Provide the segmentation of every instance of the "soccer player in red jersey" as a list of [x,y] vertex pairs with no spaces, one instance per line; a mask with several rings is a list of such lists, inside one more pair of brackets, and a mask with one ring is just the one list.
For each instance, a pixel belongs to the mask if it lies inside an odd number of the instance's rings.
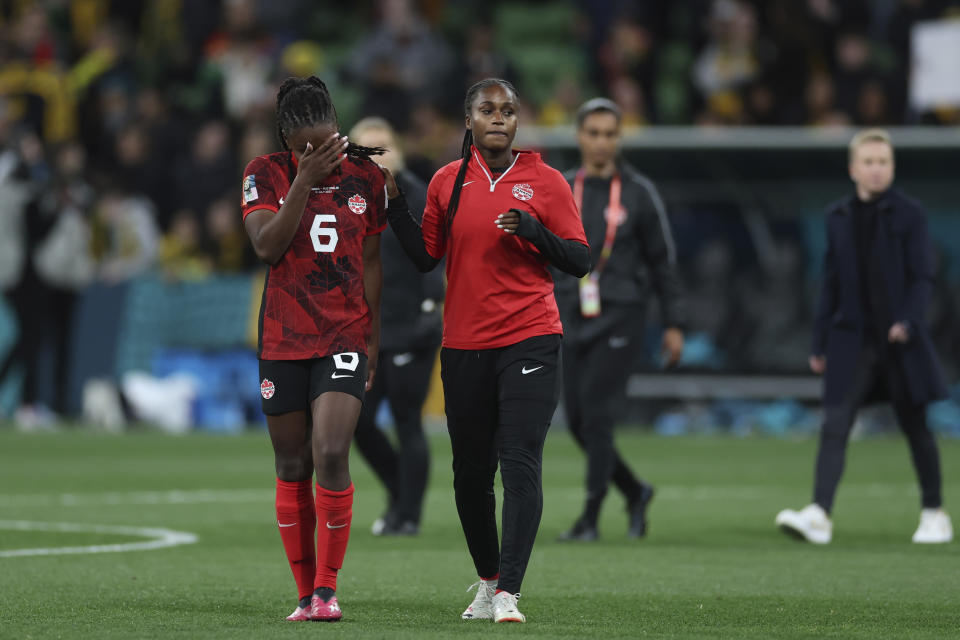
[[[579,277],[587,273],[590,263],[589,249],[572,194],[562,175],[544,163],[537,153],[511,149],[518,125],[518,97],[513,85],[501,79],[485,79],[469,88],[465,102],[465,133],[461,159],[442,167],[431,180],[421,227],[411,215],[399,189],[387,171],[389,221],[408,254],[423,272],[432,269],[446,256],[447,289],[441,369],[453,456],[455,500],[467,543],[480,579],[476,597],[461,618],[521,622],[526,618],[517,610],[517,599],[542,514],[542,452],[546,434],[559,398],[561,380],[560,348],[562,329],[548,264]],[[503,488],[502,545],[498,540],[493,480],[499,463]]]
[[[354,489],[349,475],[348,454],[365,390],[370,388],[377,360],[381,279],[380,234],[386,226],[384,176],[370,157],[384,150],[357,146],[339,135],[336,112],[326,85],[316,77],[287,79],[278,90],[276,114],[279,138],[285,150],[251,160],[244,173],[242,207],[246,230],[258,257],[269,265],[260,313],[260,387],[277,469],[276,510],[279,532],[299,591],[299,604],[288,620],[339,620],[342,616],[335,593],[337,574],[343,561],[350,530]],[[316,471],[316,496],[310,485]]]

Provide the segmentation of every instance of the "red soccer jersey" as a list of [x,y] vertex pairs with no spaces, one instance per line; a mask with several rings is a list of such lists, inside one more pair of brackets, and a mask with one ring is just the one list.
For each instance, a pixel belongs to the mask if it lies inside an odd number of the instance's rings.
[[[372,161],[349,157],[340,164],[340,170],[312,189],[297,230],[290,245],[279,261],[268,270],[261,307],[259,357],[268,360],[292,360],[316,358],[343,352],[365,353],[370,332],[370,313],[364,297],[363,272],[363,242],[366,237],[382,232],[386,225],[386,193],[384,176]],[[244,172],[242,206],[243,217],[256,210],[278,211],[296,175],[297,163],[292,153],[287,151],[254,158]]]
[[437,171],[429,186],[422,226],[426,249],[435,259],[445,256],[448,284],[444,316],[443,346],[458,349],[483,349],[507,346],[537,335],[563,334],[562,327],[554,295],[554,285],[545,260],[528,240],[502,232],[495,224],[496,217],[512,208],[524,209],[559,237],[587,244],[582,224],[568,184],[560,173],[543,162],[538,153],[517,150],[510,168],[498,175],[492,173],[474,147],[449,237],[446,233],[446,212],[461,160],[454,161]]

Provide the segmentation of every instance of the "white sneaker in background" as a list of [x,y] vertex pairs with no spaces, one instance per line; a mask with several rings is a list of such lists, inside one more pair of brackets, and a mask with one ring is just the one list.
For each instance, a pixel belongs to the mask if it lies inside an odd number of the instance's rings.
[[493,619],[493,611],[492,600],[496,590],[497,580],[480,580],[468,588],[467,592],[476,587],[477,592],[473,601],[462,614],[461,618],[465,620],[486,619]]
[[952,541],[953,537],[953,533],[952,524],[949,515],[942,509],[931,509],[925,508],[921,512],[919,525],[912,538],[912,543],[933,544],[948,543]]
[[798,511],[786,509],[777,514],[775,524],[784,532],[800,539],[816,544],[828,544],[832,538],[832,522],[824,510],[818,504],[811,504]]
[[517,622],[521,623],[525,622],[525,616],[517,609],[517,604],[520,594],[512,594],[502,591],[493,596],[492,602],[493,610],[493,617],[496,623],[507,622]]

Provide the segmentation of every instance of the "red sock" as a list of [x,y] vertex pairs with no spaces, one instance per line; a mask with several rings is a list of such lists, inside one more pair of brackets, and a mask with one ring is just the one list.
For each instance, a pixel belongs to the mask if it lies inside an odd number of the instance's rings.
[[336,590],[337,573],[342,566],[351,527],[354,487],[352,483],[344,491],[330,491],[316,484],[317,550],[317,561],[314,588],[326,587]]
[[313,582],[316,571],[315,547],[313,542],[316,525],[316,513],[314,507],[310,480],[299,482],[286,482],[277,478],[275,502],[278,526],[286,554],[298,588],[298,598],[309,597],[313,592]]

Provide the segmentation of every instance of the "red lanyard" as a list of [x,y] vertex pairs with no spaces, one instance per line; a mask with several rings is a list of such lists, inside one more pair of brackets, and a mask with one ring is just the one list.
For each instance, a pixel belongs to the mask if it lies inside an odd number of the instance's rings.
[[[619,225],[623,214],[621,203],[621,180],[618,172],[615,172],[612,177],[610,186],[608,207],[606,211],[606,219],[607,223],[604,243],[598,261],[591,274],[594,278],[598,278],[610,257]],[[585,171],[582,167],[577,171],[574,186],[574,194],[575,204],[579,213],[583,217],[583,198]]]

